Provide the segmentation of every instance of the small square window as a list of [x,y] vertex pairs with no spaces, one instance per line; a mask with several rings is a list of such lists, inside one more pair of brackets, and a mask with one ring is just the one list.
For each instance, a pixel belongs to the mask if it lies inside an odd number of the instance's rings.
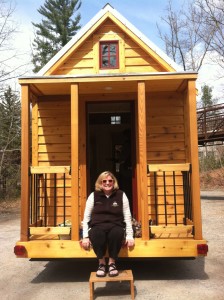
[[100,68],[103,69],[112,69],[119,68],[118,57],[118,41],[103,41],[105,42],[100,42]]
[[115,115],[117,116],[111,116],[111,123],[112,125],[121,124],[121,116]]

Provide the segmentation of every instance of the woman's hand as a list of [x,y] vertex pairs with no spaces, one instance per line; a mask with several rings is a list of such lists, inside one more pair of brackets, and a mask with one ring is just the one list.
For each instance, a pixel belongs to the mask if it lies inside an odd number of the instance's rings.
[[88,250],[89,249],[91,244],[89,238],[83,238],[82,241],[82,247],[86,250]]
[[135,241],[131,239],[127,239],[126,242],[127,249],[128,248],[134,247],[135,243]]

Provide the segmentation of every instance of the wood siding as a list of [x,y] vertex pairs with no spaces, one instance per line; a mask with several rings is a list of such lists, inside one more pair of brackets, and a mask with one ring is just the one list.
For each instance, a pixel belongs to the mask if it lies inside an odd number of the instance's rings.
[[[146,72],[160,72],[167,71],[157,62],[144,50],[117,25],[113,21],[108,18],[86,41],[76,49],[74,51],[62,65],[55,71],[54,70],[54,75],[88,74],[109,73],[114,73],[123,72],[127,73]],[[104,40],[119,40],[119,69],[113,70],[99,70],[99,42]]]
[[[50,166],[71,166],[71,117],[70,98],[66,96],[52,96],[50,97],[41,97],[35,103],[32,116],[33,122],[32,142],[37,150],[32,152],[32,165],[45,167]],[[45,186],[40,182],[40,219],[44,220],[44,207],[47,202],[46,212],[47,210],[46,225],[49,226],[54,226],[54,215],[56,211],[57,216],[56,223],[59,224],[63,222],[63,216],[64,206],[65,204],[66,220],[71,220],[71,174],[66,173],[65,199],[64,200],[63,174],[58,173],[55,178],[52,174],[45,174],[46,182]],[[55,204],[55,190],[57,190],[57,200]]]
[[[146,110],[147,146],[147,164],[179,164],[184,163],[188,160],[186,158],[184,112],[184,101],[183,96],[179,93],[156,93],[147,95]],[[153,172],[148,174],[148,192],[149,220],[153,221],[157,218],[159,224],[165,224],[165,215],[167,224],[183,224],[184,212],[184,194],[182,172],[175,174],[175,180],[172,172],[166,172],[165,184],[164,181],[163,172],[157,172],[157,186],[155,191],[155,180]],[[174,197],[176,197],[176,208],[174,205]],[[155,203],[157,200],[157,207],[155,210]],[[174,192],[174,179],[176,187]]]
[[146,110],[147,143],[147,164],[153,164],[182,163],[186,163],[185,142],[184,108],[183,97],[180,93],[156,93],[147,95]]

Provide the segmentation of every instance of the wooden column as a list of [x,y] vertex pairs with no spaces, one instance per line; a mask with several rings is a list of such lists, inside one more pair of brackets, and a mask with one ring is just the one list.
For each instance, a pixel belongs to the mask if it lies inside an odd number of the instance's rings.
[[21,241],[28,241],[29,213],[29,200],[30,188],[29,177],[30,155],[30,113],[29,90],[29,85],[22,85],[21,90],[21,235],[20,237]]
[[71,215],[72,227],[72,231],[71,240],[79,240],[79,154],[78,150],[79,148],[79,125],[78,127],[79,121],[79,116],[78,93],[78,84],[71,84]]
[[146,141],[146,111],[145,82],[139,82],[138,85],[138,145],[137,150],[138,148],[137,163],[137,170],[138,192],[138,199],[140,206],[141,211],[142,233],[142,240],[149,240],[149,230],[148,211],[148,207],[147,184],[147,157],[146,150],[147,152]]
[[196,89],[194,80],[188,80],[187,104],[188,119],[189,127],[188,126],[189,134],[189,160],[192,166],[191,186],[192,194],[192,199],[193,219],[195,227],[195,239],[202,239],[202,228],[200,195],[200,183],[199,170],[198,147],[197,121],[196,100]]
[[79,99],[79,113],[80,118],[79,123],[80,130],[79,141],[79,152],[80,172],[80,212],[81,220],[82,220],[84,213],[85,206],[87,197],[87,182],[86,161],[86,117],[85,106],[86,102],[84,100],[80,101],[82,99]]

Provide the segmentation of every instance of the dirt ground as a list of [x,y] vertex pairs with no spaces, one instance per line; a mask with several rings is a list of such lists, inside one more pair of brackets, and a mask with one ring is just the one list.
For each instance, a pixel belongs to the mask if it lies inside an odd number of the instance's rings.
[[[135,293],[135,299],[140,300],[160,299],[163,300],[183,300],[187,299],[200,300],[223,300],[224,264],[223,250],[224,238],[223,232],[224,224],[224,192],[217,191],[201,192],[202,202],[203,234],[208,241],[209,252],[207,257],[194,260],[158,259],[144,260],[120,260],[118,264],[120,268],[132,269],[134,277]],[[6,300],[52,300],[73,299],[76,297],[80,300],[85,300],[89,299],[89,281],[90,272],[95,271],[97,265],[96,260],[67,260],[45,261],[31,261],[27,259],[19,259],[14,256],[13,249],[15,243],[19,238],[19,228],[20,224],[18,203],[11,204],[7,208],[1,209],[0,216],[0,263],[1,267],[0,278],[0,298]],[[95,285],[95,299],[101,300],[116,299],[130,299],[129,283],[121,282],[115,282],[113,283],[99,283]]]

